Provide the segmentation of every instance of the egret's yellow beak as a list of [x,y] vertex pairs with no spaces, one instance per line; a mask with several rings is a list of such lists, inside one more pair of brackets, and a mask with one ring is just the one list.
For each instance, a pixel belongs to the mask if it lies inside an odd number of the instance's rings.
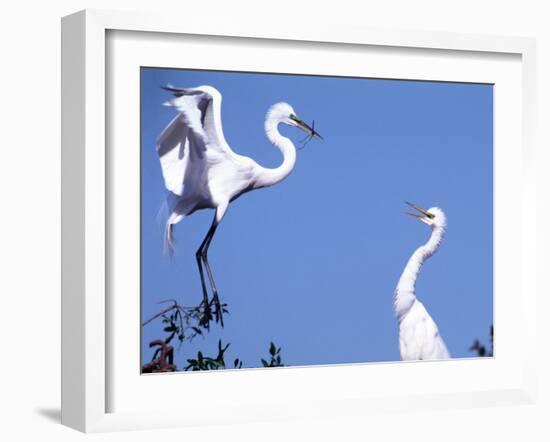
[[404,202],[408,205],[414,209],[421,213],[422,214],[407,212],[405,212],[405,214],[422,219],[432,219],[436,216],[431,213],[419,207],[414,204],[409,202]]
[[296,123],[297,127],[305,132],[310,136],[317,139],[322,140],[323,140],[323,138],[319,133],[315,131],[314,126],[314,122],[311,127],[306,123],[294,115],[291,115],[291,119]]

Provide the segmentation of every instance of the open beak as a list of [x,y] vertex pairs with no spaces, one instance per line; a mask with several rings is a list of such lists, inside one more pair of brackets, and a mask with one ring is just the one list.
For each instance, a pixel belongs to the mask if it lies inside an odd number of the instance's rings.
[[297,118],[293,120],[297,123],[297,127],[305,132],[310,136],[319,140],[323,140],[323,138],[319,133],[315,131],[314,126],[314,121],[311,128],[308,124],[301,120]]
[[434,215],[426,210],[419,207],[414,204],[409,202],[404,202],[408,205],[420,213],[417,213],[405,212],[405,214],[415,217],[416,217],[422,220],[427,218],[429,219],[433,219]]

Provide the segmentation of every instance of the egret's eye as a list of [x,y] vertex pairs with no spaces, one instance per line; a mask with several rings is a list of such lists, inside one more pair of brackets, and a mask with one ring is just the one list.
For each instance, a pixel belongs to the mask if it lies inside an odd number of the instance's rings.
[[293,121],[299,122],[299,121],[298,117],[294,114],[290,114],[290,119],[295,120]]

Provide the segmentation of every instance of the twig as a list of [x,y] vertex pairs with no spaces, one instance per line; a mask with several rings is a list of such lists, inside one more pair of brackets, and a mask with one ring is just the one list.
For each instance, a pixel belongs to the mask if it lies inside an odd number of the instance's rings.
[[155,319],[174,309],[179,309],[183,310],[183,307],[178,304],[174,302],[174,304],[168,307],[167,307],[151,317],[142,323],[142,326],[144,326],[151,322]]

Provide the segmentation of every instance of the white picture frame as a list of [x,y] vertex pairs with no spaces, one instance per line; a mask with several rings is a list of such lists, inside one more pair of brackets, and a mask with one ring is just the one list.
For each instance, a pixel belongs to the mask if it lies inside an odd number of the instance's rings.
[[[389,411],[532,403],[536,392],[534,358],[536,299],[535,173],[536,155],[534,138],[535,52],[534,40],[525,38],[367,29],[321,25],[296,26],[263,22],[224,23],[220,21],[182,22],[175,17],[136,13],[87,10],[63,18],[62,25],[62,346],[62,424],[87,432],[209,424],[212,415],[199,406],[194,412],[170,409],[142,410],[113,410],[108,397],[114,387],[110,373],[113,356],[108,329],[113,317],[109,300],[109,245],[113,231],[108,228],[110,213],[108,135],[106,129],[109,87],[107,79],[109,32],[154,32],[156,36],[212,36],[243,39],[289,45],[303,42],[332,45],[335,51],[347,46],[376,48],[382,52],[391,48],[430,50],[434,58],[446,54],[470,54],[479,60],[497,53],[519,59],[520,75],[517,90],[511,92],[520,98],[520,108],[509,114],[519,139],[510,158],[520,161],[509,167],[514,181],[505,186],[495,184],[495,194],[505,190],[514,196],[514,206],[522,207],[515,224],[502,227],[502,238],[511,227],[521,229],[510,243],[520,260],[520,274],[514,275],[513,286],[519,289],[517,326],[524,347],[512,365],[504,352],[491,361],[453,361],[445,366],[414,364],[382,364],[369,368],[371,374],[391,371],[396,376],[433,376],[440,369],[450,376],[456,371],[467,370],[490,377],[493,370],[502,370],[503,380],[484,389],[479,386],[450,392],[438,384],[423,394],[402,390],[365,393],[360,387],[356,394],[350,394],[352,386],[342,382],[319,393],[316,382],[339,378],[360,379],[363,368],[338,366],[290,370],[251,370],[213,374],[217,385],[232,384],[235,391],[244,392],[228,408],[220,407],[216,421],[229,423],[318,416],[359,415],[381,410]],[[283,401],[269,406],[244,393],[251,378],[256,386],[279,385],[308,385]],[[214,380],[201,373],[187,379],[187,384],[200,384],[203,389]],[[162,388],[173,388],[176,376],[154,376],[155,382],[162,382]],[[501,241],[495,241],[495,259],[506,261],[506,252]],[[512,336],[503,313],[503,339]],[[503,295],[501,305],[508,303]]]

